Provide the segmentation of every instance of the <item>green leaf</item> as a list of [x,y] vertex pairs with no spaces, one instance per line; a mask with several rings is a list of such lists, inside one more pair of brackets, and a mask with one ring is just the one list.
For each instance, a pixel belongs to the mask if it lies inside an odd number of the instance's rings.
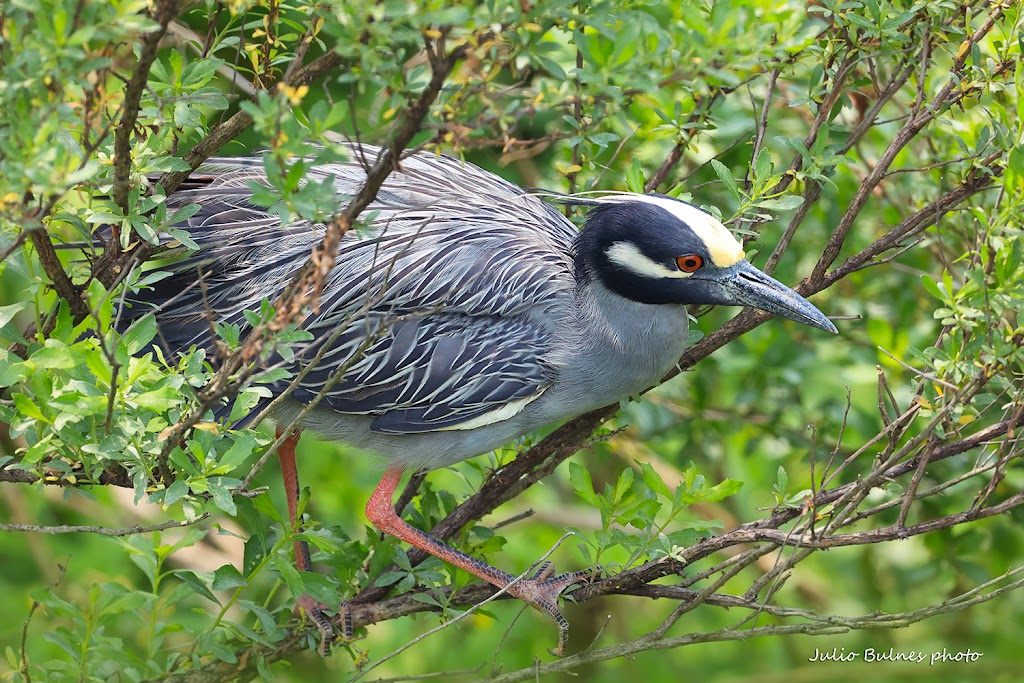
[[38,367],[57,370],[67,370],[79,366],[79,361],[67,345],[56,339],[47,339],[44,347],[31,355],[30,360]]
[[249,583],[233,565],[228,564],[217,569],[214,573],[212,584],[211,586],[213,590],[228,590],[245,586]]
[[804,198],[797,195],[787,195],[779,197],[764,199],[757,202],[755,205],[761,208],[772,210],[789,210],[794,209],[800,206],[804,203]]
[[341,596],[338,589],[338,585],[333,581],[331,577],[314,572],[308,572],[304,571],[299,573],[304,588],[303,592],[309,595],[319,602],[328,605],[338,605]]
[[208,487],[214,503],[217,507],[230,515],[234,516],[237,512],[231,493],[227,485],[221,477],[213,477],[208,479]]
[[241,391],[233,402],[229,419],[227,424],[232,424],[250,413],[260,401],[262,395],[260,391],[267,392],[266,388],[253,388],[251,387]]
[[255,448],[255,440],[251,433],[245,432],[240,432],[236,440],[227,451],[219,460],[219,464],[218,471],[229,472],[244,463],[252,454]]
[[189,249],[197,251],[201,248],[192,238],[190,234],[186,230],[178,228],[168,228],[168,234],[173,238]]
[[267,550],[265,543],[258,534],[254,534],[244,543],[243,560],[243,575],[250,576],[259,564],[265,559]]
[[274,568],[284,581],[292,594],[297,596],[303,593],[304,587],[298,571],[294,566],[290,558],[282,554],[278,554],[273,557],[271,561]]
[[784,494],[788,488],[788,474],[785,469],[784,466],[780,465],[777,471],[777,483],[776,485],[780,494]]
[[710,163],[721,181],[736,200],[742,200],[743,196],[738,185],[727,167],[716,159],[712,159]]
[[670,499],[672,498],[672,493],[668,486],[660,476],[649,463],[634,461],[641,466],[642,478],[647,487],[653,491]]
[[10,305],[0,306],[0,327],[3,327],[9,323],[14,317],[18,313],[26,308],[30,303],[26,301],[22,301]]
[[632,468],[626,467],[620,474],[612,492],[612,500],[613,506],[619,506],[627,502],[635,496],[632,490],[635,475]]
[[738,492],[743,487],[743,481],[727,479],[714,486],[703,489],[693,494],[694,500],[701,502],[717,502]]
[[414,593],[410,597],[414,600],[422,603],[440,608],[444,607],[435,597],[427,593]]
[[201,208],[201,205],[197,203],[192,203],[179,208],[175,211],[168,220],[171,225],[175,225],[184,221],[198,213]]
[[192,588],[194,592],[220,605],[221,603],[209,589],[206,582],[200,579],[194,572],[187,570],[177,570],[173,572],[179,579]]
[[0,388],[11,386],[24,380],[27,374],[27,370],[26,363],[3,348],[0,348]]
[[933,278],[926,274],[922,274],[920,279],[925,290],[937,299],[944,302],[948,300],[948,295],[944,292],[942,290],[939,284]]
[[179,389],[170,385],[166,385],[155,390],[149,391],[132,397],[131,402],[142,408],[158,412],[163,412],[183,402],[184,398]]
[[570,463],[569,467],[570,479],[570,483],[577,494],[588,503],[594,507],[601,508],[601,502],[599,496],[595,493],[591,475],[587,469],[576,463]]
[[771,156],[767,149],[763,148],[759,153],[755,164],[754,175],[756,179],[763,182],[771,173],[773,169],[773,165],[771,160]]
[[133,612],[145,605],[148,600],[147,595],[143,593],[134,591],[129,591],[116,598],[102,609],[104,614],[118,614],[126,612]]
[[129,355],[134,355],[140,351],[154,339],[157,333],[157,325],[155,316],[152,314],[146,314],[135,322],[121,337],[121,341]]
[[119,224],[125,216],[108,211],[98,211],[86,217],[86,222],[92,224]]
[[540,65],[556,80],[563,81],[568,78],[566,73],[558,63],[553,60],[542,55],[537,55],[535,58]]
[[188,494],[189,488],[186,481],[179,479],[171,483],[166,490],[163,500],[163,505],[166,507],[172,505]]
[[[268,637],[275,641],[279,640],[286,635],[286,631],[278,625],[272,613],[261,605],[247,600],[239,600],[237,604],[254,615],[260,623],[260,625]],[[336,598],[333,602],[337,602]]]
[[645,189],[645,183],[643,167],[638,157],[633,157],[630,166],[626,172],[626,179],[627,189],[631,192],[640,193],[644,193]]
[[380,575],[374,583],[374,586],[379,587],[387,587],[394,584],[408,576],[408,573],[403,571],[389,571],[391,572],[386,572]]
[[12,396],[17,412],[22,416],[41,421],[48,422],[48,421],[37,405],[27,396],[21,393],[17,393]]

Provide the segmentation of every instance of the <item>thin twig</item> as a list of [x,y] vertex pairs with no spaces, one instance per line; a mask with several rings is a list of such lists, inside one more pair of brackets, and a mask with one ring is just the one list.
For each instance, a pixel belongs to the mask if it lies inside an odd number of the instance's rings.
[[170,521],[152,525],[138,525],[130,527],[117,528],[83,525],[66,525],[52,526],[25,524],[0,524],[0,532],[24,532],[54,534],[91,533],[108,536],[124,536],[140,534],[174,528],[181,528],[193,525],[206,520],[211,516],[211,512],[205,512],[191,520],[177,521]]

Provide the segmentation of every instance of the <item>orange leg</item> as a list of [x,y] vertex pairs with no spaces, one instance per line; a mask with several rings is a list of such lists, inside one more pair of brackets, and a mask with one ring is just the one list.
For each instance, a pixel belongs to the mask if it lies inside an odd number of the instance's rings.
[[507,593],[523,600],[553,616],[559,628],[559,645],[553,652],[557,655],[563,654],[568,634],[568,623],[557,607],[557,601],[562,592],[570,586],[581,581],[589,575],[590,571],[579,571],[551,577],[552,565],[545,562],[533,576],[516,581],[516,577],[465,554],[407,523],[398,516],[393,505],[394,495],[404,468],[400,467],[389,467],[366,505],[366,514],[369,521],[382,531],[469,572],[502,589],[507,588]]
[[[295,449],[300,437],[299,433],[294,433],[282,442],[278,452],[285,488],[290,521],[293,528],[300,529],[297,525],[297,507],[300,491],[295,456]],[[333,630],[329,620],[323,613],[320,603],[307,594],[304,594],[297,599],[297,608],[305,611],[320,633],[321,638],[318,652],[324,656],[330,655],[329,644],[333,638]],[[302,539],[294,542],[295,562],[296,568],[301,571],[313,571],[308,543]],[[279,427],[276,434],[279,438],[282,432]]]

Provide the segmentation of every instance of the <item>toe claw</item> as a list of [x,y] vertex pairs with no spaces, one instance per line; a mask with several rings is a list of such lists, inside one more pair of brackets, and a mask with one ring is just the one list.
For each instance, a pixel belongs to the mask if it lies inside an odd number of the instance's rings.
[[541,611],[548,613],[555,621],[559,630],[558,647],[549,651],[553,656],[561,657],[564,653],[568,638],[569,624],[557,606],[558,599],[564,591],[573,585],[592,578],[599,569],[583,570],[552,576],[554,569],[552,563],[545,561],[530,578],[521,580],[510,587],[508,593],[526,601]]

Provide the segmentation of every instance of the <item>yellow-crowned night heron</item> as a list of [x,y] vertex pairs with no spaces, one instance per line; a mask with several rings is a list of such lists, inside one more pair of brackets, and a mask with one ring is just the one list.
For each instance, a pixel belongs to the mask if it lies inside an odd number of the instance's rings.
[[[323,349],[323,356],[274,416],[281,425],[294,418],[329,382],[335,381],[303,425],[323,436],[377,452],[389,460],[388,470],[366,506],[367,517],[378,528],[503,588],[515,577],[463,554],[401,520],[393,508],[393,496],[403,469],[440,468],[491,450],[533,430],[615,402],[655,384],[674,366],[688,337],[688,303],[753,306],[832,333],[836,327],[808,301],[746,262],[740,244],[718,220],[689,204],[665,196],[618,193],[567,199],[591,207],[581,232],[549,204],[481,168],[448,157],[422,153],[408,157],[386,181],[367,211],[373,224],[345,235],[319,304],[300,324],[314,339],[297,352],[296,368]],[[251,202],[251,183],[267,183],[259,158],[210,159],[194,176],[190,186],[167,199],[171,208],[197,202],[202,208],[182,225],[202,250],[171,267],[175,274],[138,296],[129,317],[137,317],[156,304],[162,343],[169,352],[211,345],[209,317],[248,328],[243,312],[277,297],[323,235],[324,226],[300,222],[282,225],[279,216]],[[560,624],[560,648],[568,628],[556,605],[560,592],[580,579],[582,573],[520,580],[507,591],[551,614]],[[363,165],[354,161],[311,168],[307,181],[331,180],[340,195],[357,194],[365,177]],[[298,492],[292,440],[281,451],[291,504]],[[365,145],[352,158],[375,158],[379,149]],[[309,569],[309,556],[297,549],[300,567]],[[275,396],[289,385],[284,381],[269,388]]]

